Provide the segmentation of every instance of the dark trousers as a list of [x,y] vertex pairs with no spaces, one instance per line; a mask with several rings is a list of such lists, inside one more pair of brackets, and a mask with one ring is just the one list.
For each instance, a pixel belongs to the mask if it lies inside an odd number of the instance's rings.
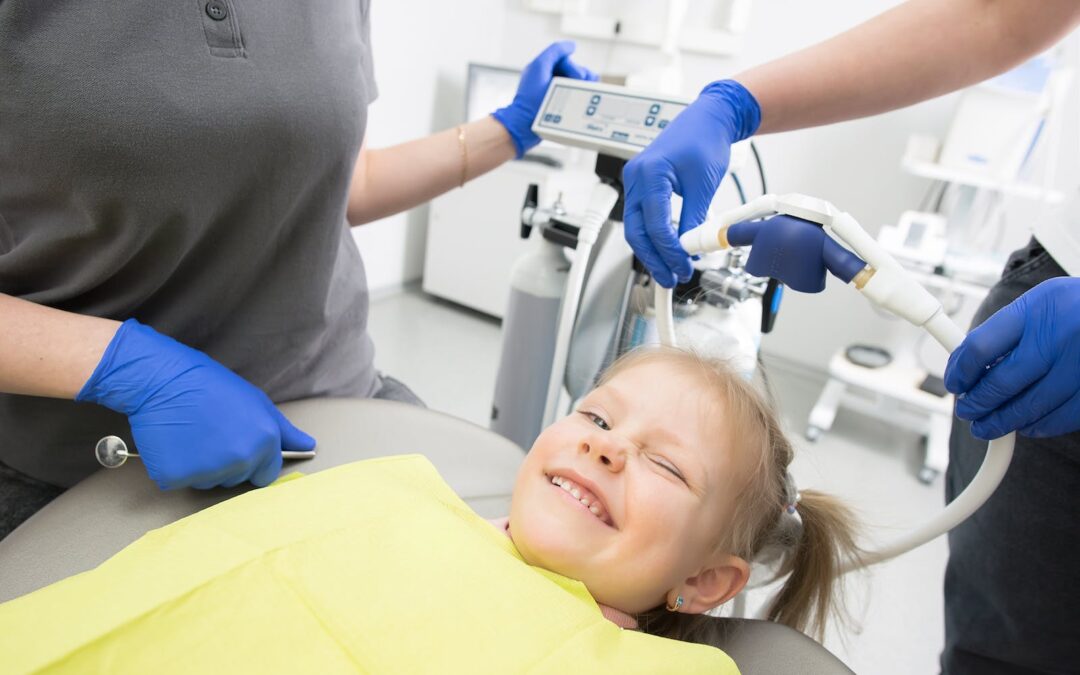
[[[0,463],[0,541],[19,525],[62,493],[65,489],[38,480]],[[405,384],[394,378],[380,373],[381,383],[373,398],[392,400],[422,407],[426,407],[419,397]]]
[[[1080,673],[1080,521],[1080,432],[1053,438],[1035,439],[1017,436],[1013,461],[998,490],[971,518],[949,534],[950,555],[945,576],[945,648],[940,661],[946,675],[1045,673]],[[1012,255],[999,282],[991,290],[974,317],[973,328],[1041,281],[1067,274],[1035,240]],[[950,461],[946,475],[946,499],[952,501],[972,479],[984,458],[987,443],[971,436],[968,423],[954,418],[950,444]]]
[[5,465],[0,462],[0,541],[19,525],[63,492],[64,488],[37,480]]

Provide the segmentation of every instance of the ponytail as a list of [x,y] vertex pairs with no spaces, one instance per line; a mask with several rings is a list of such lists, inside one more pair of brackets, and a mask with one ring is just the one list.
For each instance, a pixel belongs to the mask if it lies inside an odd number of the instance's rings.
[[826,620],[835,613],[842,613],[842,609],[833,600],[839,595],[834,592],[840,572],[847,560],[858,559],[863,555],[855,541],[855,520],[850,510],[834,497],[817,491],[807,490],[802,492],[797,510],[802,522],[802,534],[789,555],[785,567],[789,574],[768,612],[767,618],[823,639]]

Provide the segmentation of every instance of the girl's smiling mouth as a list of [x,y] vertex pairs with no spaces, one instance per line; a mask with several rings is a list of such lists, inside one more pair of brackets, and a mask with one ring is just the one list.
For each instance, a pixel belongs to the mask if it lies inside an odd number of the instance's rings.
[[605,525],[614,528],[614,522],[601,498],[584,486],[570,478],[559,474],[545,474],[552,486],[564,493],[564,496],[588,512]]

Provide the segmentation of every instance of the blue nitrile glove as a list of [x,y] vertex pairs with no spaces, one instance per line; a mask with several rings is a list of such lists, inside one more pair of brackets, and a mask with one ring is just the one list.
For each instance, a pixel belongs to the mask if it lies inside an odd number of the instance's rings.
[[[679,281],[687,281],[692,273],[691,260],[678,241],[678,235],[704,223],[712,199],[728,167],[731,144],[752,136],[760,124],[760,108],[753,96],[739,82],[724,80],[708,84],[692,104],[676,116],[651,144],[624,167],[623,174],[625,193],[625,236],[632,249],[660,285],[671,288]],[[671,199],[673,192],[682,196],[683,202],[678,233],[672,228]]]
[[194,487],[202,489],[218,486],[231,487],[247,480],[260,487],[275,481],[281,468],[281,450],[313,450],[316,440],[292,425],[262,391],[201,352],[188,347],[130,318],[121,325],[88,381],[76,396],[76,400],[96,403],[127,415],[137,449],[150,477],[163,489]]
[[957,399],[956,414],[962,419],[973,420],[972,433],[979,438],[994,439],[1014,430],[1031,437],[1057,436],[1080,429],[1080,278],[1057,278],[1043,282],[1000,310],[971,332],[950,357],[945,374],[945,384],[948,390],[963,397]]
[[593,81],[598,80],[597,75],[590,70],[573,62],[570,57],[576,46],[573,41],[560,41],[550,45],[523,69],[515,97],[510,105],[497,110],[492,114],[509,132],[519,158],[540,142],[540,138],[532,132],[531,127],[553,76],[560,76]]

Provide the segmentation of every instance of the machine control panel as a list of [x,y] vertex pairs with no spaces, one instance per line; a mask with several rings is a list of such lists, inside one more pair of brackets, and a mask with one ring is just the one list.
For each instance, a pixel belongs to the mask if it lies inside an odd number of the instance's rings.
[[559,77],[552,80],[532,127],[533,131],[542,138],[567,145],[585,148],[629,160],[648,145],[691,101],[677,97],[630,90],[620,86]]

